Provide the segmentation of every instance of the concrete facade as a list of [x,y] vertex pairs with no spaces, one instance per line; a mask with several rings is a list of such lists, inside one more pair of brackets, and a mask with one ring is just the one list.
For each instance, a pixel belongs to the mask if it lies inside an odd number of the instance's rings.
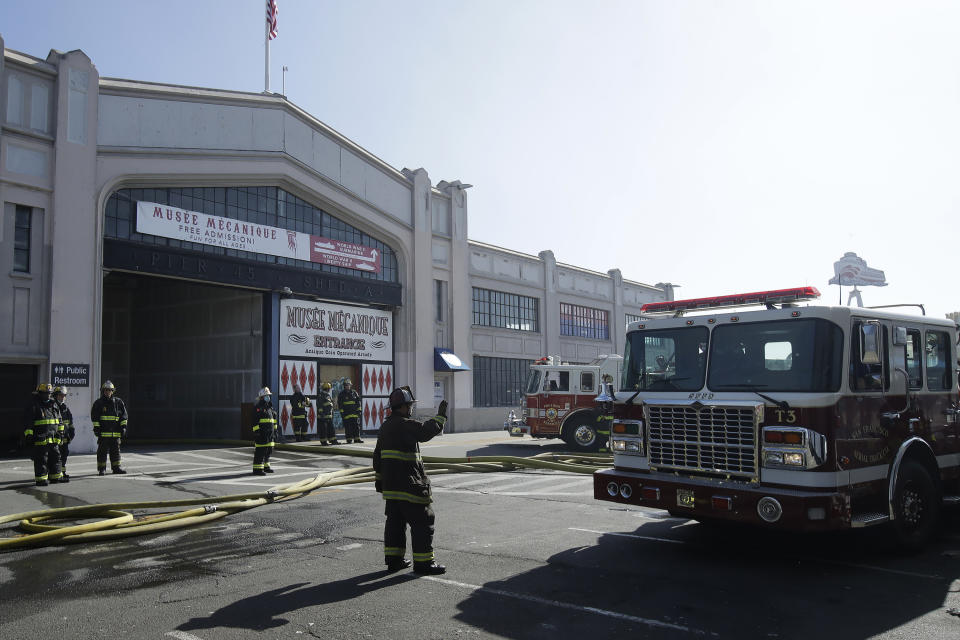
[[[429,413],[434,406],[433,387],[438,384],[453,408],[451,426],[458,430],[495,427],[490,417],[505,413],[497,408],[475,408],[472,372],[434,372],[434,346],[453,350],[469,365],[475,355],[531,360],[550,353],[575,362],[623,350],[626,314],[637,315],[643,302],[672,298],[672,287],[624,280],[618,268],[602,274],[557,262],[551,250],[534,256],[468,240],[468,188],[458,180],[433,182],[425,169],[395,169],[280,96],[100,78],[93,63],[80,51],[52,53],[44,60],[6,49],[0,61],[2,124],[0,131],[0,268],[7,279],[0,296],[0,363],[36,365],[39,379],[49,379],[51,363],[90,363],[90,387],[74,387],[68,399],[78,426],[77,450],[90,450],[94,445],[87,409],[98,394],[99,381],[111,376],[123,378],[117,335],[130,335],[133,342],[127,357],[136,357],[136,328],[120,328],[132,319],[105,305],[105,251],[115,250],[105,241],[104,212],[109,197],[120,189],[271,186],[285,190],[389,246],[396,253],[400,302],[388,306],[394,319],[394,379],[417,390],[420,412]],[[246,292],[235,297],[249,312],[251,291],[264,298],[263,315],[249,337],[234,343],[249,351],[263,342],[263,357],[224,356],[226,370],[234,373],[229,402],[252,400],[261,381],[277,379],[276,323],[281,295],[311,300],[338,300],[305,278],[289,280],[289,295],[276,286],[250,283],[239,277],[216,282]],[[539,331],[531,332],[473,326],[472,287],[530,296],[540,300]],[[611,317],[609,340],[584,340],[560,335],[558,307],[565,302],[606,310]],[[29,272],[16,272],[12,266],[16,206],[32,210]],[[213,281],[206,274],[165,257],[169,264],[139,272],[200,284]],[[338,275],[340,286],[358,287],[349,304],[362,303],[366,280]],[[138,305],[141,325],[166,313],[159,306]],[[210,302],[187,300],[199,310],[197,318],[211,315]],[[198,324],[182,330],[202,343],[205,325]],[[161,327],[152,339],[171,339],[174,327]],[[136,424],[135,412],[152,411],[148,402],[131,408],[131,425]],[[199,435],[196,430],[176,427],[173,433]],[[169,421],[185,420],[182,414],[168,414]],[[262,263],[242,267],[253,273]]]

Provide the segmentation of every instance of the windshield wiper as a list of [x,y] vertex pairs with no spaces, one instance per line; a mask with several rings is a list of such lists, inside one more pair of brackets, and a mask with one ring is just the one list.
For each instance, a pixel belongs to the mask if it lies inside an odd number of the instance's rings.
[[780,409],[785,411],[790,409],[790,405],[785,401],[775,399],[765,394],[759,392],[757,389],[766,387],[768,385],[751,385],[728,384],[724,385],[712,385],[711,388],[718,389],[724,388],[729,389],[743,389],[751,391],[766,401],[770,402]]

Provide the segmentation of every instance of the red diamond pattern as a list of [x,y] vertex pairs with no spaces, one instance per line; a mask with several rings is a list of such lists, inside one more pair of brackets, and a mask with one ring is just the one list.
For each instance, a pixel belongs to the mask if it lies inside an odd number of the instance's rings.
[[382,369],[381,370],[379,374],[378,387],[384,390],[385,393],[386,389],[384,387],[384,373]]
[[365,423],[369,423],[370,417],[370,408],[369,404],[366,404],[363,409],[363,422]]
[[386,378],[385,389],[392,389],[392,385],[391,372],[389,368],[387,371]]
[[281,371],[280,381],[281,383],[281,389],[286,388],[289,380],[289,376],[286,365],[284,364]]
[[281,426],[286,431],[288,421],[290,416],[288,409],[288,404],[284,403],[280,412]]
[[316,379],[315,372],[315,368],[312,362],[311,364],[308,376],[309,387],[312,389],[315,389]]
[[316,414],[312,403],[308,411],[308,418],[309,424],[311,429],[315,426]]
[[364,368],[362,381],[363,385],[364,393],[368,394],[370,390],[369,386],[370,384],[370,380],[369,369]]
[[308,389],[306,383],[307,381],[306,370],[305,366],[301,365],[301,369],[299,379],[301,389]]

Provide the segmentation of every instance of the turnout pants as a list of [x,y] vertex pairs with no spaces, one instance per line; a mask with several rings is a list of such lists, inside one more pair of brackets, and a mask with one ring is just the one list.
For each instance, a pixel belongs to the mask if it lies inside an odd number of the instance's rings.
[[343,420],[344,429],[345,433],[345,437],[348,441],[352,439],[360,439],[359,428],[359,418],[351,418]]
[[67,473],[66,465],[69,454],[69,442],[63,442],[59,447],[60,464],[62,473],[65,474]]
[[384,531],[384,549],[385,561],[389,564],[391,560],[403,559],[406,547],[406,526],[410,525],[412,556],[415,564],[431,564],[434,560],[432,542],[434,531],[435,516],[430,504],[416,504],[405,501],[387,499],[385,507],[386,521]]
[[112,469],[116,470],[121,467],[120,442],[120,438],[114,437],[98,437],[98,448],[96,454],[98,472],[106,469],[106,463],[108,452]]
[[62,477],[58,444],[49,443],[51,444],[34,445],[33,458],[35,473],[35,479],[37,482],[46,481],[59,481]]
[[302,441],[309,440],[308,425],[306,417],[293,417],[293,429],[296,441]]
[[258,435],[255,441],[255,450],[253,462],[253,471],[262,471],[270,469],[269,459],[274,447],[274,438],[272,432],[268,437],[264,433],[263,437]]
[[336,436],[332,418],[320,418],[318,425],[318,436],[321,441],[332,441],[336,439]]

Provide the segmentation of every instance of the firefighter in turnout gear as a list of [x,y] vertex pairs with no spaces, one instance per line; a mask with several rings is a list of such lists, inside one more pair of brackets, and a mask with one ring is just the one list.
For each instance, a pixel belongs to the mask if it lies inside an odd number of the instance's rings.
[[346,444],[352,442],[359,443],[363,442],[359,436],[359,422],[361,406],[361,399],[358,393],[352,387],[351,379],[345,379],[343,383],[343,388],[337,399],[337,406],[340,412],[344,427]]
[[294,393],[291,399],[292,419],[294,435],[296,441],[304,441],[309,440],[307,412],[312,405],[311,401],[307,397],[303,395],[300,384],[294,384]]
[[93,425],[93,430],[98,440],[97,459],[97,469],[100,476],[105,475],[107,455],[109,454],[113,474],[126,474],[125,470],[121,468],[121,461],[120,448],[121,438],[125,436],[127,425],[127,411],[121,398],[115,396],[115,385],[108,380],[101,385],[101,397],[96,400],[91,409],[91,418]]
[[272,393],[268,387],[263,387],[258,394],[258,401],[254,408],[254,423],[253,428],[255,443],[255,451],[253,463],[253,475],[264,475],[268,473],[273,473],[269,463],[269,459],[274,447],[278,420],[278,415],[272,404]]
[[406,526],[410,526],[414,572],[428,575],[445,573],[445,567],[436,563],[432,545],[435,517],[431,505],[432,500],[430,482],[423,465],[419,445],[442,433],[447,411],[447,400],[441,401],[436,417],[421,423],[411,418],[412,406],[416,401],[409,387],[394,389],[389,398],[391,413],[380,429],[373,457],[376,490],[382,494],[385,501],[384,555],[388,572],[397,571],[411,565],[404,557],[406,546]]
[[59,386],[54,388],[54,399],[60,415],[60,422],[58,430],[59,448],[60,460],[62,475],[62,481],[69,481],[66,464],[69,456],[69,443],[75,438],[75,429],[73,425],[72,413],[64,401],[68,390],[66,387]]
[[597,450],[602,453],[609,453],[611,425],[614,419],[614,399],[612,387],[612,377],[605,374],[601,387],[601,393],[595,399],[597,406],[596,410],[597,416],[596,422]]
[[55,401],[50,397],[51,385],[44,383],[38,385],[33,401],[26,409],[24,435],[27,445],[31,447],[35,473],[35,482],[37,486],[46,486],[50,483],[67,482],[67,478],[63,478],[60,466],[58,430],[60,418]]
[[330,393],[331,385],[329,382],[324,382],[321,387],[321,391],[317,401],[319,413],[318,418],[318,436],[321,445],[335,445],[340,444],[336,439],[336,435],[333,423],[333,401]]

